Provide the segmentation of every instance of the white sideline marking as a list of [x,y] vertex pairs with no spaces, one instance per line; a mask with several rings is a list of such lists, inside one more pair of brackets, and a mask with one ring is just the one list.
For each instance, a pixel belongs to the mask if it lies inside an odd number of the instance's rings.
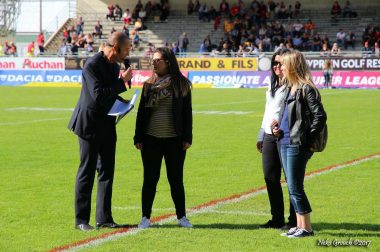
[[[46,108],[40,107],[15,107],[13,108],[7,108],[3,110],[8,111],[39,111],[46,112],[65,111],[69,111],[71,112],[75,109],[71,108],[50,108],[44,107]],[[197,114],[216,115],[230,115],[228,114],[237,115],[245,115],[254,113],[254,111],[219,111],[199,110],[193,110],[193,114]]]
[[[112,208],[115,208],[113,209],[122,210],[132,210],[141,209],[141,206],[126,206],[124,207],[116,206]],[[175,211],[175,208],[152,208],[152,211]]]
[[268,212],[250,211],[230,211],[214,210],[210,210],[209,213],[213,213],[229,215],[250,215],[263,216],[267,216],[271,214]]
[[[230,215],[263,215],[265,216],[271,214],[268,212],[248,211],[239,211],[235,210],[231,211],[213,210],[210,210],[209,213],[214,213]],[[141,206],[128,206],[124,207],[117,206],[113,207],[116,210],[140,210],[141,208]],[[175,211],[175,208],[153,208],[152,211]]]
[[193,114],[197,114],[214,115],[226,115],[230,114],[235,115],[244,115],[251,114],[254,112],[252,111],[206,111],[208,110],[204,111],[193,110]]
[[68,120],[68,118],[66,117],[62,118],[54,118],[46,119],[34,120],[28,121],[12,122],[0,122],[0,126],[15,125],[27,124],[34,123],[44,122],[51,121],[56,121],[66,119]]
[[260,98],[258,99],[246,101],[227,102],[221,103],[202,104],[193,104],[192,107],[201,107],[218,106],[230,105],[237,104],[241,104],[252,103],[256,103],[258,102],[263,103],[265,100],[262,98]]
[[[96,238],[88,241],[86,240],[67,245],[63,247],[54,249],[51,251],[77,251],[82,249],[89,248],[102,245],[104,243],[118,239],[127,236],[139,233],[145,229],[132,228],[124,232],[113,234],[103,237]],[[228,204],[240,202],[249,199],[266,192],[266,189],[260,189],[247,194],[244,194],[238,197],[231,199],[226,199],[222,201],[211,202],[210,205],[195,207],[187,210],[189,216],[194,215],[205,213],[209,213],[216,210],[215,209],[221,206]],[[325,174],[345,168],[358,165],[359,164],[379,158],[380,158],[380,154],[376,154],[372,156],[365,157],[356,161],[351,161],[341,164],[330,166],[322,169],[322,171],[316,172],[305,176],[305,179],[311,179],[311,178]],[[154,223],[154,224],[163,225],[161,224],[172,222],[176,220],[176,216],[170,216]]]
[[[192,106],[193,108],[215,106],[221,106],[238,104],[257,103],[264,103],[265,101],[265,99],[261,97],[261,98],[253,100],[243,101],[229,102],[219,103],[201,104],[193,104]],[[352,90],[333,90],[335,91],[330,90],[328,90],[332,92],[327,93],[323,93],[322,97],[326,95],[333,95],[345,93],[351,93],[354,91]]]
[[13,108],[7,108],[3,110],[8,111],[72,111],[75,109],[71,108],[55,108],[37,107],[15,107]]

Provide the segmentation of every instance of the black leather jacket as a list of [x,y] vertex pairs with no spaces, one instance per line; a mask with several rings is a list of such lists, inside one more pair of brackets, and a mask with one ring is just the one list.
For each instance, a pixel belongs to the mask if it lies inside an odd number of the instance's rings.
[[[288,109],[290,137],[290,144],[295,145],[303,145],[310,146],[315,140],[317,135],[323,128],[327,120],[327,116],[325,111],[321,102],[321,97],[317,89],[309,85],[300,85],[297,89],[293,99],[289,100],[285,99],[283,106],[284,109],[285,105],[285,102],[288,102]],[[288,88],[286,97],[288,97],[289,91],[290,93],[290,88]]]

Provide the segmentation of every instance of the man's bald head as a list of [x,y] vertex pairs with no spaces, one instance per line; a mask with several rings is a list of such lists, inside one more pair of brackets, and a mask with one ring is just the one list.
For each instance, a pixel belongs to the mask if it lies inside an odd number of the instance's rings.
[[108,44],[111,46],[118,45],[116,46],[120,47],[125,44],[128,39],[129,41],[129,38],[124,33],[120,32],[113,32],[109,38],[108,40]]
[[107,47],[104,51],[107,57],[110,61],[111,62],[117,62],[121,63],[129,54],[131,48],[131,44],[129,39],[126,35],[126,34],[119,32],[113,32],[109,38],[107,43]]

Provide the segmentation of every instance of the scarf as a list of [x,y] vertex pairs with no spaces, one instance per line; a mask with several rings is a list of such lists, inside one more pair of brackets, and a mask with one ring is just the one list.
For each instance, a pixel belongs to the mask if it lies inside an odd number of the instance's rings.
[[152,84],[150,88],[147,92],[147,100],[145,104],[145,107],[155,107],[159,105],[160,101],[161,100],[165,98],[170,97],[172,94],[172,90],[170,85],[171,83],[171,79],[169,75],[161,79],[157,80],[156,81],[156,82]]

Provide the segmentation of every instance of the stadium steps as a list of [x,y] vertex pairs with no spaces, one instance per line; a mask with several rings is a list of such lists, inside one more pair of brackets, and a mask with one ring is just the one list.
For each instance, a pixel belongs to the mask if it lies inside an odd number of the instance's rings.
[[[343,29],[347,34],[350,31],[354,32],[356,37],[356,41],[355,50],[361,50],[362,46],[362,35],[366,26],[369,24],[374,22],[378,16],[375,8],[355,8],[354,11],[358,12],[358,17],[354,18],[348,18],[338,17],[336,21],[332,20],[330,12],[330,9],[308,10],[307,11],[303,10],[299,19],[304,23],[309,19],[310,19],[315,23],[316,27],[315,31],[322,35],[327,35],[331,44],[336,41],[336,35],[339,31],[339,29]],[[293,22],[297,19],[293,19],[292,22]]]
[[[213,44],[217,44],[224,35],[223,28],[223,19],[216,33],[213,29],[213,21],[209,22],[203,22],[198,20],[196,13],[192,15],[173,15],[169,16],[167,22],[154,22],[151,18],[143,24],[147,25],[147,30],[139,32],[141,40],[139,48],[133,53],[140,54],[144,52],[148,43],[152,43],[156,47],[163,46],[167,43],[177,42],[179,37],[183,32],[187,33],[190,42],[188,52],[198,52],[201,44],[205,38],[209,35]],[[323,35],[326,34],[331,42],[336,41],[336,34],[341,27],[345,32],[352,31],[355,33],[357,42],[356,50],[361,50],[361,36],[364,30],[365,26],[372,22],[377,18],[376,13],[371,9],[358,10],[359,16],[356,18],[338,18],[337,22],[331,21],[330,9],[322,9],[318,10],[302,11],[299,18],[304,24],[310,18],[316,25],[316,31]],[[107,10],[107,5],[101,1],[95,0],[84,0],[78,8],[78,17],[82,15],[84,22],[84,34],[92,33],[94,29],[95,23],[99,20],[103,26],[103,36],[101,40],[95,39],[94,49],[97,50],[100,43],[106,41],[113,26],[117,31],[122,31],[123,23],[120,21],[112,21],[105,18]],[[62,39],[62,33],[58,33],[51,44],[47,49],[48,52],[55,53],[59,51]],[[66,25],[67,28],[75,24],[75,19]],[[280,20],[284,23],[289,21],[293,23],[296,19]],[[134,29],[132,24],[129,27],[130,32]]]

